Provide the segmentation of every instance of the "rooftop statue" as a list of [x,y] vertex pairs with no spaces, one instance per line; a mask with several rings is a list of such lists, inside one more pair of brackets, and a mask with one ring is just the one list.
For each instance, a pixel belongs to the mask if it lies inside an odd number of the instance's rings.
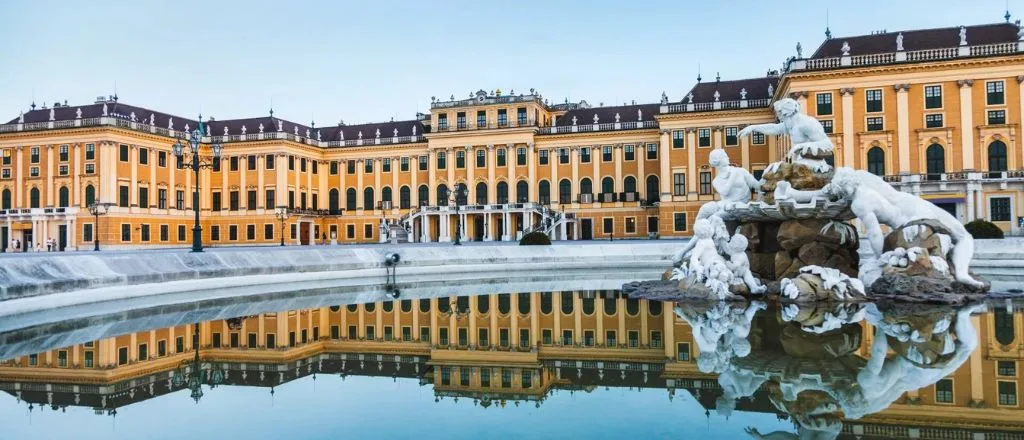
[[779,122],[775,123],[751,125],[744,128],[738,133],[738,137],[746,136],[756,132],[768,135],[789,135],[792,145],[787,157],[795,163],[806,165],[816,172],[825,172],[832,168],[824,161],[824,156],[829,156],[833,154],[834,147],[820,123],[815,119],[802,113],[798,102],[790,98],[783,98],[772,104]]

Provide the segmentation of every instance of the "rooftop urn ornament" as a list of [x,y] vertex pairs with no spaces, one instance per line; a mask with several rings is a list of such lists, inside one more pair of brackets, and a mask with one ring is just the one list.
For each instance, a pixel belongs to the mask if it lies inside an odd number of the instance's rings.
[[844,41],[841,47],[842,55],[845,56],[849,56],[850,54],[850,46],[848,42]]
[[413,136],[416,136],[417,134],[417,127],[414,125],[412,128],[412,132]]
[[130,120],[134,122],[137,119],[135,114],[136,113],[132,112],[130,114]]
[[577,117],[574,115],[572,119],[572,124],[573,126],[577,125]]
[[186,123],[184,127],[184,131],[186,132],[190,132],[190,128],[189,124]]
[[241,134],[244,135],[247,133],[247,127],[244,125],[242,125],[241,130]]
[[224,136],[228,136],[229,132],[228,126],[226,124],[223,128],[223,134]]
[[278,120],[278,126],[277,131],[279,132],[283,132],[283,121]]
[[769,96],[773,96],[774,94],[774,86],[771,84],[769,84],[768,89],[768,94]]
[[363,137],[363,135],[361,131],[360,130],[357,134],[357,137],[360,141]]
[[55,112],[53,108],[51,108],[49,114],[49,119],[50,121],[54,121],[55,119]]
[[339,130],[339,140],[344,141],[344,134],[343,130]]
[[305,132],[305,136],[306,138],[310,138],[311,131],[308,127]]
[[168,128],[169,130],[173,130],[173,118],[168,118]]
[[375,132],[375,136],[378,140],[380,137],[381,133],[379,127]]
[[598,124],[599,122],[599,117],[595,112],[593,120],[594,124]]
[[149,125],[155,125],[155,116],[152,112],[149,119]]
[[19,111],[19,114],[18,123],[24,123],[24,116],[23,112]]
[[453,101],[455,100],[453,93],[450,97],[450,100]]
[[615,122],[618,123],[620,122],[620,115],[621,114],[617,113],[615,115]]
[[967,38],[967,32],[966,28],[967,27],[961,26],[959,32],[960,41],[959,44],[960,46],[964,46],[968,45]]
[[293,132],[295,136],[298,136],[299,134],[299,129],[297,125],[295,126],[293,126]]
[[76,119],[81,119],[82,112],[80,108],[77,108],[76,111]]
[[715,90],[714,95],[713,93],[714,101],[717,102],[720,100],[720,94],[718,90]]
[[692,104],[693,102],[694,96],[692,92],[686,96],[688,103],[688,104]]
[[317,137],[317,140],[320,141],[322,140],[321,133],[320,129],[319,131],[318,129],[316,133]]
[[102,116],[107,116],[108,114],[108,107],[106,103],[104,103],[102,109]]
[[398,131],[396,127],[394,130],[393,128],[393,137],[398,137]]
[[746,100],[747,98],[747,92],[745,88],[742,88],[740,92],[741,100]]
[[896,37],[896,50],[899,51],[903,51],[904,49],[903,42],[904,38],[902,32],[900,32]]
[[663,90],[663,93],[661,95],[661,104],[668,104],[668,99],[667,95]]
[[796,48],[797,58],[803,58],[802,55],[802,46],[800,42],[799,41],[796,45]]
[[641,121],[642,119],[642,109],[638,109],[637,114],[638,112],[638,121]]

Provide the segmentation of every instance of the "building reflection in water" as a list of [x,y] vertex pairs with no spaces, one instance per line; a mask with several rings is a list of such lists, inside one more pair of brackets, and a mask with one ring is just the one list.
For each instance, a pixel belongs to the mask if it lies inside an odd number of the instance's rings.
[[451,399],[485,408],[527,404],[540,408],[547,397],[556,392],[591,392],[605,387],[664,388],[670,401],[683,391],[692,395],[707,411],[727,416],[734,411],[767,412],[793,421],[793,432],[761,433],[755,425],[747,429],[752,438],[834,438],[845,435],[920,438],[970,438],[978,433],[1005,431],[1024,433],[1024,414],[1017,399],[1024,319],[1009,303],[964,308],[878,305],[818,306],[770,306],[764,303],[676,304],[626,298],[613,291],[499,294],[400,300],[260,314],[120,335],[7,360],[0,363],[0,388],[31,408],[90,407],[98,414],[116,415],[117,408],[184,390],[198,403],[205,392],[220,386],[260,386],[272,393],[278,385],[318,373],[414,379],[432,387],[436,401]]

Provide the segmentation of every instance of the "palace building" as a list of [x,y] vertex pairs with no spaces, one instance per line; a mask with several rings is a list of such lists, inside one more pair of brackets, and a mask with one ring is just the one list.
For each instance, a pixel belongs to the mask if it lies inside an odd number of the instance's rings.
[[[214,246],[273,244],[284,238],[289,244],[379,242],[393,235],[400,241],[452,241],[455,236],[476,241],[514,240],[526,232],[540,230],[557,239],[686,237],[700,204],[714,199],[707,157],[711,149],[725,149],[733,163],[758,175],[770,163],[784,157],[789,141],[772,136],[736,137],[743,125],[775,121],[771,103],[786,96],[798,99],[804,111],[820,120],[836,145],[835,164],[869,170],[902,189],[935,202],[963,220],[989,219],[1008,232],[1020,233],[1024,217],[1024,160],[1020,144],[1024,98],[1024,37],[1019,24],[1005,23],[826,38],[814,52],[805,56],[800,48],[777,70],[755,79],[699,81],[684,96],[616,106],[593,106],[584,101],[554,104],[533,89],[526,93],[481,90],[461,99],[431,100],[430,112],[409,120],[353,125],[320,126],[287,121],[274,116],[200,121],[122,103],[114,96],[83,105],[34,106],[0,128],[0,234],[5,252],[53,241],[60,250],[83,249],[97,237],[109,248],[180,246],[190,243],[194,209],[201,211],[203,241]],[[178,137],[198,127],[204,132],[198,158],[213,165],[202,170],[198,182],[171,150]],[[115,204],[105,216],[93,217],[87,208],[95,202]],[[211,144],[223,145],[221,160],[212,160]],[[193,205],[192,192],[199,185],[198,207]],[[277,210],[287,207],[287,219],[278,219]]]

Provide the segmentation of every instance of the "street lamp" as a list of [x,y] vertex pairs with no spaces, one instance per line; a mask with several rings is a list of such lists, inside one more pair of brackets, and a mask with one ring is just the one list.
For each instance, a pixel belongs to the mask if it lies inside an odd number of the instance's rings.
[[[201,139],[204,134],[202,119],[200,114],[199,118],[198,127],[192,131],[188,138],[183,132],[171,149],[179,161],[183,159],[185,143],[189,147],[191,155],[191,160],[183,165],[192,169],[195,176],[195,183],[193,197],[193,207],[195,214],[195,222],[193,230],[193,241],[192,252],[202,252],[203,250],[201,234],[199,200],[200,179],[199,172],[201,168],[205,168],[212,167],[212,162],[202,162],[199,156],[199,150],[201,146]],[[218,143],[211,144],[212,154],[212,160],[218,160],[221,156],[222,146]]]
[[455,187],[450,196],[449,202],[454,202],[455,206],[456,226],[455,238],[454,245],[461,245],[461,218],[459,215],[459,203],[460,197],[466,197],[468,194],[468,189],[465,184],[456,184]]
[[285,246],[285,233],[284,222],[289,216],[288,206],[277,206],[275,209],[275,217],[279,220],[280,224],[280,233],[281,237],[280,246]]
[[99,216],[107,214],[110,207],[114,205],[114,203],[106,202],[98,202],[98,201],[88,206],[89,211],[95,218],[93,230],[94,251],[99,251]]
[[207,384],[211,389],[223,383],[224,379],[224,375],[223,371],[211,365],[208,371],[203,370],[199,355],[200,343],[199,323],[193,325],[194,330],[193,335],[194,358],[190,361],[184,361],[179,367],[172,380],[174,385],[177,387],[187,386],[190,391],[190,396],[197,404],[204,394],[202,388],[203,381],[206,380]]

